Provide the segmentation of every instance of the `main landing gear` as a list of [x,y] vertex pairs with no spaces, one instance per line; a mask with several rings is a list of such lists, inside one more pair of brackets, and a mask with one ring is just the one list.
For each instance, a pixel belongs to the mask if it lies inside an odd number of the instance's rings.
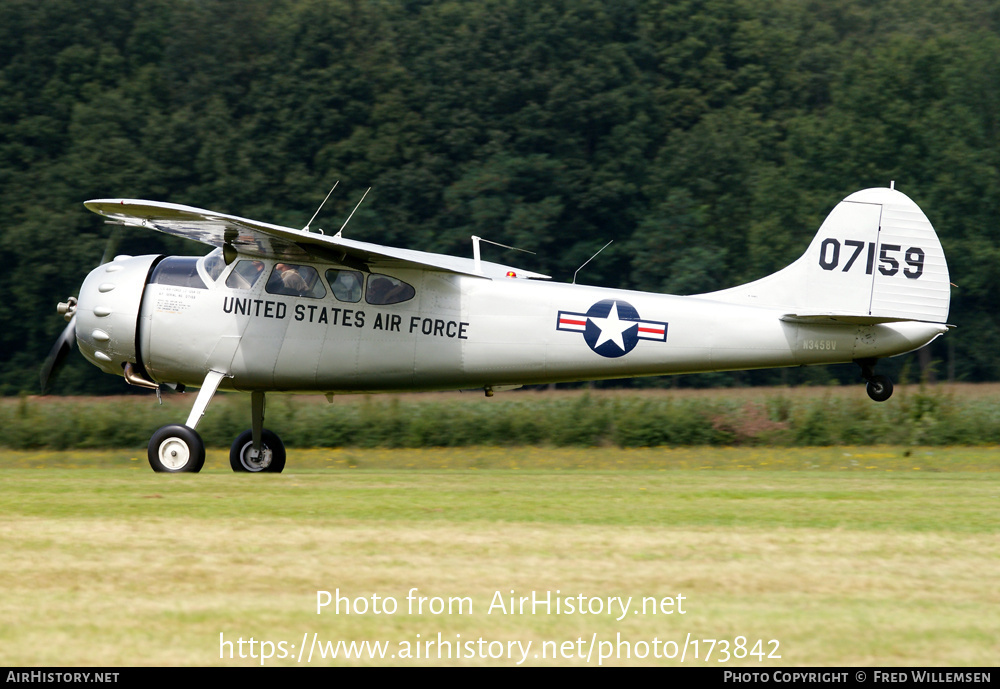
[[[157,430],[152,436],[148,446],[148,459],[153,471],[167,473],[198,472],[202,469],[205,459],[204,443],[195,429],[225,375],[211,370],[205,378],[185,425],[168,425]],[[286,456],[285,449],[279,437],[271,431],[263,428],[265,393],[261,391],[254,391],[251,396],[252,406],[252,428],[240,434],[231,446],[230,455],[231,469],[238,472],[262,472],[279,473],[284,469]]]
[[252,428],[240,434],[231,446],[230,455],[231,469],[238,472],[263,472],[280,473],[284,468],[286,456],[284,446],[277,434],[263,427],[265,395],[263,391],[255,391],[251,394],[252,404]]
[[888,400],[891,396],[893,392],[893,384],[891,380],[888,376],[875,374],[873,368],[877,360],[875,359],[861,359],[854,362],[860,366],[862,377],[867,381],[866,392],[873,401],[882,402]]

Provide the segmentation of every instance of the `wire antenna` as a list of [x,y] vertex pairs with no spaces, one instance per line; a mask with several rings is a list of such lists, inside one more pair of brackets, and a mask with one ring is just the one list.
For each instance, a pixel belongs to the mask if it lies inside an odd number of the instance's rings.
[[613,240],[611,240],[607,243],[592,256],[579,267],[574,273],[573,280],[571,284],[575,284],[577,275],[582,268],[584,267],[613,242]]
[[310,227],[312,222],[313,222],[339,183],[339,179],[333,186],[309,221],[303,229],[303,231],[307,232],[311,231]]
[[534,255],[537,252],[535,252],[521,248],[505,245],[497,242],[477,237],[472,238],[480,242],[484,242],[504,248],[508,249],[515,250]]
[[534,254],[536,253],[528,250],[510,246],[489,240],[473,235],[472,237],[475,270],[480,273],[482,272],[481,259],[480,242],[484,242],[504,248],[523,252],[525,253]]

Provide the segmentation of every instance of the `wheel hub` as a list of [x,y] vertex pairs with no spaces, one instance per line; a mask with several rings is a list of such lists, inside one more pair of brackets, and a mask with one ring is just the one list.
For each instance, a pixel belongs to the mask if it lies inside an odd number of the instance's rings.
[[167,468],[175,471],[184,467],[190,459],[191,455],[189,447],[181,438],[173,437],[167,439],[160,445],[159,454],[159,458],[162,464]]
[[270,465],[272,458],[272,452],[266,445],[262,447],[260,451],[253,450],[252,442],[244,445],[241,454],[241,461],[246,469],[253,472],[266,470]]

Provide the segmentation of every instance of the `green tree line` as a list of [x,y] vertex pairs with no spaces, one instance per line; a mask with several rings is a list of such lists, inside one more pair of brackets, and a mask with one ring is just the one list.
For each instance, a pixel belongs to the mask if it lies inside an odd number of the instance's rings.
[[[1000,7],[988,1],[734,0],[401,1],[313,0],[6,0],[0,7],[0,243],[6,263],[0,283],[0,392],[37,391],[37,369],[62,326],[53,305],[73,293],[102,254],[109,228],[80,204],[91,197],[135,197],[177,202],[301,228],[335,179],[342,183],[314,226],[340,224],[368,186],[374,187],[347,232],[356,239],[469,256],[473,234],[537,253],[487,256],[566,279],[608,239],[616,241],[580,275],[584,283],[684,294],[719,289],[766,275],[801,255],[822,219],[841,198],[858,189],[894,183],[922,207],[940,234],[955,285],[950,321],[961,326],[930,349],[937,375],[972,381],[1000,379],[1000,316],[992,301],[1000,286],[1000,243],[996,230],[1000,197]],[[698,382],[816,382],[830,376],[857,378],[856,366],[847,368],[702,376]],[[124,387],[74,356],[54,389],[58,392],[110,392]],[[203,246],[127,231],[120,253],[202,253]]]

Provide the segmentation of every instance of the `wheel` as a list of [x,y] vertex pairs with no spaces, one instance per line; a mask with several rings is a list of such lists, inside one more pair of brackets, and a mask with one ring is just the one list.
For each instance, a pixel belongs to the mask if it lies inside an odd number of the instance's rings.
[[874,375],[868,382],[866,387],[867,393],[872,400],[879,402],[886,401],[893,394],[893,383],[889,377],[882,375]]
[[205,459],[205,449],[203,441],[195,430],[182,425],[170,425],[159,428],[152,436],[148,446],[148,461],[154,472],[179,473],[184,472],[197,473],[202,469]]
[[230,461],[233,471],[240,472],[265,472],[280,473],[284,468],[286,456],[285,449],[281,440],[276,434],[269,430],[263,428],[262,435],[262,450],[258,456],[254,456],[252,445],[252,430],[247,430],[240,434],[231,446]]

